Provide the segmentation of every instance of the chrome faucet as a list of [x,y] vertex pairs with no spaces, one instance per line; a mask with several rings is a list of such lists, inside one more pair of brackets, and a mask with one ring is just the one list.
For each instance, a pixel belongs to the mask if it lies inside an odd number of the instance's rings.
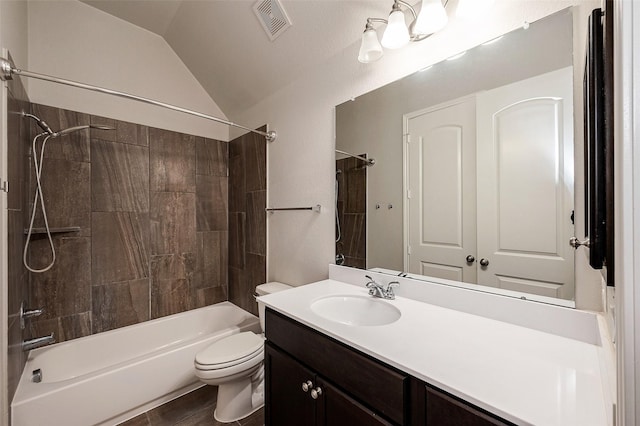
[[395,299],[395,294],[392,288],[399,286],[399,282],[395,281],[389,283],[385,286],[377,283],[371,276],[367,275],[365,277],[369,280],[366,284],[366,286],[369,290],[369,294],[375,297],[392,300]]
[[23,351],[27,351],[51,344],[55,342],[54,333],[49,334],[51,335],[30,339],[23,341],[22,346]]

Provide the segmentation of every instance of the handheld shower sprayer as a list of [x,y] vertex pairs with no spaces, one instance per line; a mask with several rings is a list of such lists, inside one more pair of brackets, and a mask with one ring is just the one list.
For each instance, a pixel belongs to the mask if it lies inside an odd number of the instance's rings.
[[84,125],[72,127],[53,133],[52,137],[58,137],[63,136],[76,131],[83,130],[89,128],[91,128],[103,130],[116,130],[113,127],[105,125],[100,125],[93,124],[89,125]]
[[47,123],[43,120],[36,116],[32,114],[27,113],[23,113],[23,116],[33,119],[40,128],[46,133],[50,135],[53,135],[54,133]]
[[[47,218],[41,181],[42,169],[46,144],[49,140],[64,136],[73,132],[90,128],[94,128],[104,130],[115,130],[114,128],[104,125],[84,125],[76,126],[61,130],[58,132],[53,132],[46,122],[36,116],[31,114],[23,113],[23,116],[33,119],[36,123],[44,132],[35,136],[32,142],[32,153],[36,182],[36,187],[34,196],[33,207],[27,236],[23,254],[23,263],[28,270],[35,273],[39,273],[47,271],[55,264],[56,258],[56,253]],[[27,261],[29,244],[34,227],[34,223],[38,204],[40,204],[44,223],[51,251],[51,260],[49,264],[41,269],[32,268]],[[44,136],[39,153],[37,149],[37,140]]]

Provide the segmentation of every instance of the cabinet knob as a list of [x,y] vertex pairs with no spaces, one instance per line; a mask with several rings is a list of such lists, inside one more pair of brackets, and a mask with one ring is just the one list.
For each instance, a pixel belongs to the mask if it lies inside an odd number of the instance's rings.
[[311,397],[314,399],[318,399],[318,397],[322,394],[322,390],[320,387],[316,387],[318,388],[311,390]]
[[312,381],[308,380],[309,381],[303,382],[302,386],[302,390],[305,392],[308,392],[313,386],[313,385]]
[[466,258],[465,257],[467,263],[471,263],[475,262],[475,257],[472,255],[467,255]]
[[483,267],[485,267],[489,265],[489,260],[484,258],[482,258],[479,263]]

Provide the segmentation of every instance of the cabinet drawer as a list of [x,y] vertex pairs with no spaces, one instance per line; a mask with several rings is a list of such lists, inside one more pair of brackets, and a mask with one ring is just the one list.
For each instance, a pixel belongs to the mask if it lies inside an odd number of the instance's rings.
[[426,425],[443,426],[510,426],[514,424],[470,404],[429,385],[426,385],[426,405],[425,409],[426,417]]
[[266,313],[266,336],[268,340],[308,366],[372,409],[398,424],[406,424],[408,406],[404,397],[407,393],[409,384],[409,376],[377,361],[335,340],[267,308]]

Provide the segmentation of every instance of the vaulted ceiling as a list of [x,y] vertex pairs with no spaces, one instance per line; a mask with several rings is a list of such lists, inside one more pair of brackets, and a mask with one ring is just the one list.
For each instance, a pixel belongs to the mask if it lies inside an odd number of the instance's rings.
[[276,92],[302,74],[358,42],[367,17],[384,17],[390,12],[391,0],[356,1],[334,0],[285,0],[281,2],[293,25],[273,41],[269,39],[253,10],[255,0],[83,0],[83,2],[163,37],[225,114],[231,117]]

